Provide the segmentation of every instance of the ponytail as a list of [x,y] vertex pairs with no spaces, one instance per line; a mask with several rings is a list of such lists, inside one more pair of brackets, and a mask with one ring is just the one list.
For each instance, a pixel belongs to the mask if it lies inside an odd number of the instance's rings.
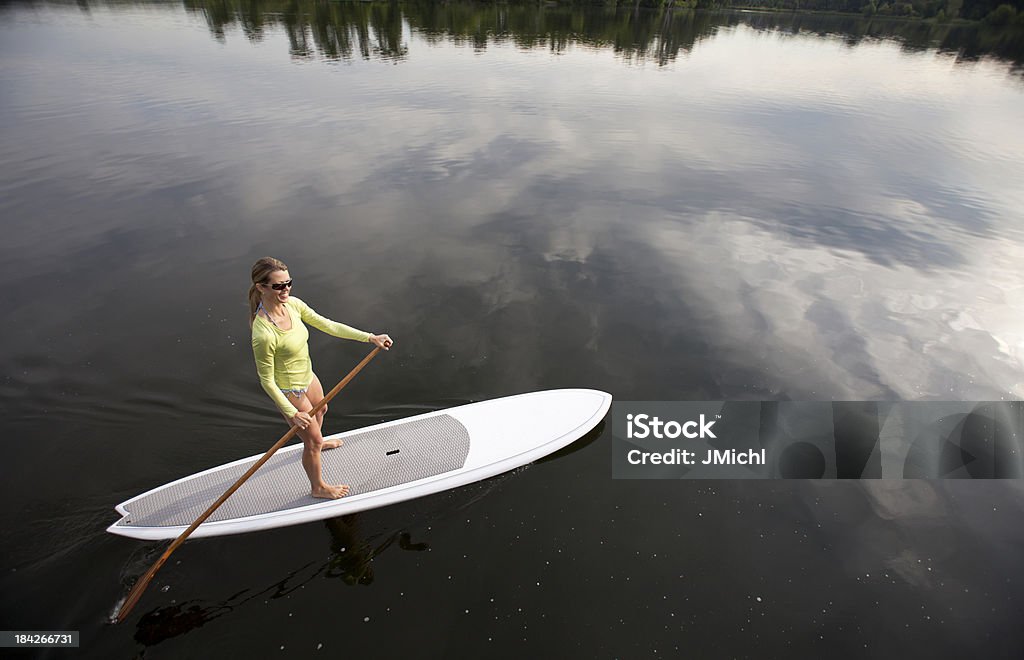
[[250,329],[254,321],[261,298],[259,291],[255,283],[251,285],[248,295],[249,309],[249,321]]

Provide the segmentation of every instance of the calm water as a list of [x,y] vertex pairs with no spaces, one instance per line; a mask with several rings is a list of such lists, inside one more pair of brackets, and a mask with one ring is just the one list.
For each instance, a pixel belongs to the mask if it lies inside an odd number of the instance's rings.
[[[267,448],[286,429],[255,380],[243,302],[252,261],[268,253],[289,263],[298,295],[330,317],[396,337],[396,350],[379,358],[332,404],[327,430],[339,431],[446,406],[537,389],[580,385],[605,389],[620,399],[1018,399],[1024,397],[1024,224],[1024,81],[1018,40],[976,29],[858,19],[434,5],[256,3],[6,4],[0,12],[0,203],[6,320],[0,366],[6,456],[0,476],[0,630],[81,630],[83,655],[103,658],[345,654],[436,656],[761,657],[1021,656],[1024,487],[1018,482],[613,482],[609,433],[602,427],[570,451],[481,485],[356,516],[246,536],[191,542],[173,555],[127,623],[113,627],[106,619],[163,547],[106,535],[114,504],[153,486]],[[364,355],[365,347],[320,336],[311,342],[315,368],[328,388]]]

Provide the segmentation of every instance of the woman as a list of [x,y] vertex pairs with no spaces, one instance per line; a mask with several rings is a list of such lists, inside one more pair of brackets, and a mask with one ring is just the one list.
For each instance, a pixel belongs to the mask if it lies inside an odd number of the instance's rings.
[[374,335],[322,317],[300,299],[291,296],[292,279],[285,264],[271,257],[264,257],[256,262],[252,269],[252,285],[249,291],[250,317],[253,351],[261,384],[289,423],[297,428],[304,445],[302,463],[311,484],[311,495],[318,498],[337,499],[349,494],[349,485],[328,485],[322,478],[320,451],[341,446],[341,440],[325,442],[321,433],[322,422],[327,409],[325,405],[314,417],[307,414],[324,396],[322,385],[312,370],[307,344],[309,334],[303,322],[336,337],[371,343],[387,351],[393,345],[392,339],[386,334]]

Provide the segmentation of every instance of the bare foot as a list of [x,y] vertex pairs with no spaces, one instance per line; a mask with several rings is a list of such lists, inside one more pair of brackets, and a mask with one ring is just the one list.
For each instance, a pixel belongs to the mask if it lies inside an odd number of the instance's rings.
[[329,441],[325,441],[322,443],[321,450],[326,450],[333,449],[339,447],[344,444],[344,440],[331,440]]
[[314,488],[310,491],[313,498],[334,499],[338,499],[347,495],[350,489],[348,485],[341,485],[337,486],[325,485],[324,487]]

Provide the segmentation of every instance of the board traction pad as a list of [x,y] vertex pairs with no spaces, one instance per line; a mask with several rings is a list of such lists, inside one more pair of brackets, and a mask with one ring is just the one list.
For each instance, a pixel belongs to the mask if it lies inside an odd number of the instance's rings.
[[[349,484],[350,492],[347,498],[455,470],[464,466],[470,447],[469,431],[458,421],[447,413],[348,436],[341,447],[321,453],[323,479],[330,484]],[[311,497],[309,481],[301,464],[301,450],[276,453],[208,518],[206,522],[221,521],[286,510],[330,501]],[[188,526],[197,518],[261,457],[256,457],[242,463],[180,482],[127,504],[128,515],[116,524],[125,527],[165,527]]]

